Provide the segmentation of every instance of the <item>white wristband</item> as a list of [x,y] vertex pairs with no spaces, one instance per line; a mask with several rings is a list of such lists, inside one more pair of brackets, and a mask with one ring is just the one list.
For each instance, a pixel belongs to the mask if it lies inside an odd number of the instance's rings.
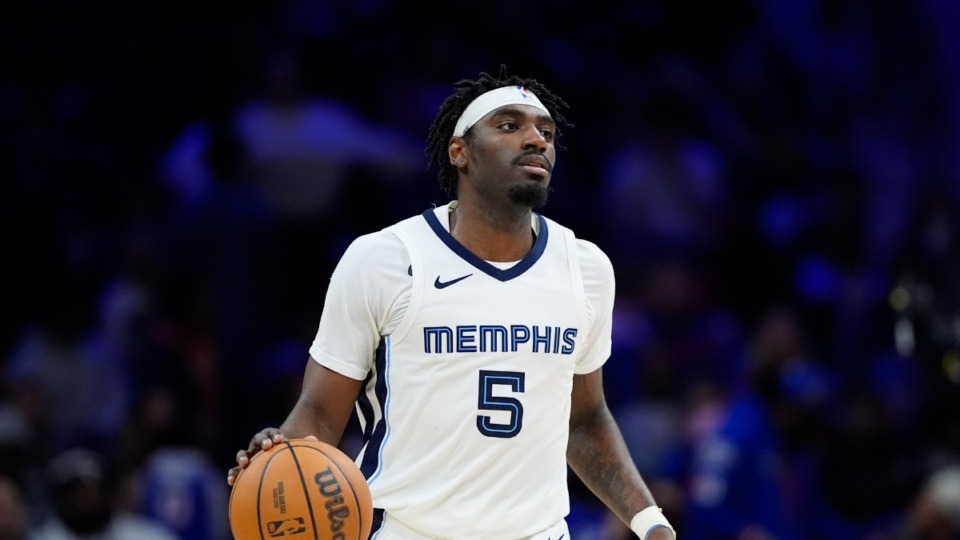
[[676,537],[676,532],[663,514],[662,509],[656,506],[650,506],[639,512],[633,517],[630,523],[630,529],[642,539],[646,540],[651,532],[657,528],[665,528],[670,530],[673,534],[674,540]]

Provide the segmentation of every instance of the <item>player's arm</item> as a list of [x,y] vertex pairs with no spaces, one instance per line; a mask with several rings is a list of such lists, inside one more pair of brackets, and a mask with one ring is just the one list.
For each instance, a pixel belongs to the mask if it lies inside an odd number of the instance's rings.
[[237,455],[237,466],[228,471],[228,484],[233,485],[240,470],[248,465],[250,460],[257,452],[268,449],[285,440],[310,437],[337,446],[352,413],[354,403],[361,389],[362,381],[347,377],[321,365],[311,357],[307,362],[300,396],[280,428],[265,428],[253,436],[247,449],[239,451]]
[[676,534],[662,516],[651,493],[633,462],[618,426],[606,403],[602,383],[602,371],[598,369],[592,372],[574,377],[567,460],[573,470],[588,488],[641,538],[652,540],[673,540]]
[[604,396],[601,367],[611,355],[615,278],[611,260],[592,242],[577,240],[578,255],[587,308],[590,320],[573,383],[569,442],[567,454],[568,463],[584,484],[641,538],[652,540],[674,539],[674,531],[664,517],[634,463]]
[[[394,235],[376,234],[360,237],[351,244],[342,257],[332,275],[316,337],[311,347],[300,396],[281,426],[267,428],[254,435],[246,449],[238,451],[236,456],[237,466],[228,471],[228,481],[231,485],[239,472],[257,452],[268,449],[285,439],[315,437],[328,444],[337,445],[348,422],[380,339],[380,333],[397,292],[396,283],[408,283],[407,264],[404,258],[405,252],[399,240]],[[398,262],[392,265],[371,265],[370,261],[381,257]]]
[[354,404],[361,388],[362,381],[350,378],[321,365],[311,357],[307,363],[301,393],[296,403],[279,430],[285,438],[301,438],[314,434],[320,441],[337,446],[347,423],[351,416]]

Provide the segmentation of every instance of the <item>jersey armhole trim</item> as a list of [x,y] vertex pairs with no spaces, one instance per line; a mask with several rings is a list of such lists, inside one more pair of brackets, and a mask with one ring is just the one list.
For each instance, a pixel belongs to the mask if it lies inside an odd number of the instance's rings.
[[580,323],[580,326],[583,330],[583,335],[579,338],[585,342],[588,338],[589,328],[586,301],[586,294],[584,288],[580,264],[577,240],[572,231],[565,229],[563,235],[565,242],[568,255],[569,272],[571,280],[571,287]]
[[393,333],[393,338],[398,340],[404,337],[416,319],[422,303],[424,280],[424,271],[421,255],[417,246],[405,226],[418,226],[411,220],[407,220],[393,226],[388,229],[400,239],[407,251],[410,264],[409,274],[411,274],[412,284],[409,303],[405,313],[397,328]]

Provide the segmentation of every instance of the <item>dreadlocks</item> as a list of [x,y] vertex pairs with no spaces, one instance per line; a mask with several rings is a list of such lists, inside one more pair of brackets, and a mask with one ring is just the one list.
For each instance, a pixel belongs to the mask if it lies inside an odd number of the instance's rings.
[[[559,112],[568,107],[567,103],[553,93],[535,79],[506,75],[506,65],[501,65],[499,74],[496,78],[483,71],[476,80],[462,79],[455,84],[457,90],[442,103],[438,114],[430,127],[425,152],[429,158],[428,164],[436,164],[439,168],[438,181],[445,194],[454,200],[457,196],[457,168],[450,163],[448,153],[448,144],[458,120],[468,105],[480,95],[500,87],[516,85],[526,87],[536,95],[547,109],[557,126],[556,138],[558,142],[562,127],[573,128]],[[468,130],[464,136],[469,137],[472,130]],[[562,149],[558,143],[557,148]]]

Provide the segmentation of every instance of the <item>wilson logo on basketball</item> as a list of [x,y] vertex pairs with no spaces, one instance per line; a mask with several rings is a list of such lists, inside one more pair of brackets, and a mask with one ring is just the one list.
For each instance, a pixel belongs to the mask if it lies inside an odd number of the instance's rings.
[[341,531],[350,515],[350,509],[345,505],[345,501],[342,495],[342,489],[338,480],[331,469],[329,467],[315,474],[314,481],[318,486],[321,494],[326,500],[324,504],[326,509],[329,522],[329,527],[332,534],[331,540],[346,540],[345,534]]
[[279,537],[300,534],[306,531],[304,518],[299,517],[284,520],[268,522],[267,527],[268,534],[272,537]]

